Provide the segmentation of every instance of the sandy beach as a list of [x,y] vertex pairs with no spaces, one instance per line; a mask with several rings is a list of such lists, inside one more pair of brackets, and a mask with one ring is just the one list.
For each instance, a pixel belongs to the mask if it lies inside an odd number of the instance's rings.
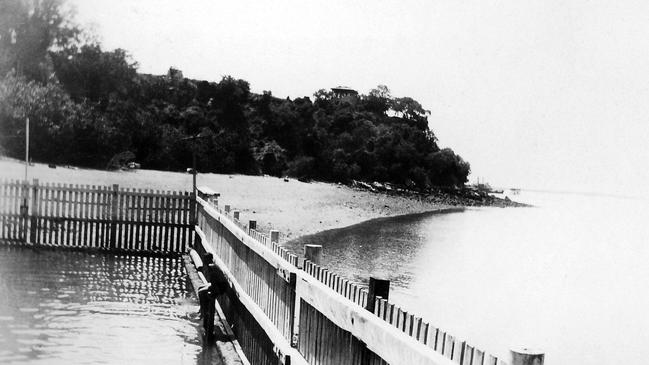
[[[240,211],[242,221],[255,220],[261,231],[267,232],[272,229],[279,230],[282,241],[325,230],[344,227],[376,218],[435,211],[452,207],[448,205],[419,197],[403,197],[354,189],[343,185],[318,182],[306,183],[291,179],[287,182],[280,178],[267,176],[259,176],[208,174],[198,173],[197,186],[207,186],[221,194],[219,205],[229,204],[232,208]],[[107,185],[118,184],[123,187],[161,190],[190,191],[192,187],[192,174],[149,170],[117,171],[115,172],[65,167],[51,168],[43,164],[36,164],[29,167],[28,180],[37,178],[40,182],[99,185]],[[0,160],[0,179],[22,179],[24,175],[24,164],[14,160]]]

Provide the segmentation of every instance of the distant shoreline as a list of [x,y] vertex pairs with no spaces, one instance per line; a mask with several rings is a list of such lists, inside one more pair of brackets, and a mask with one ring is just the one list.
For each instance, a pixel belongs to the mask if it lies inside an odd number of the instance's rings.
[[[241,212],[241,219],[245,222],[255,220],[262,233],[275,229],[280,231],[280,240],[286,241],[323,231],[351,226],[370,220],[416,214],[442,213],[449,209],[456,209],[468,206],[524,206],[497,198],[482,198],[478,200],[471,200],[461,196],[439,195],[424,195],[416,193],[396,194],[376,193],[339,184],[316,182],[306,183],[291,179],[288,183],[278,177],[198,173],[197,186],[205,185],[220,193],[219,205],[227,204]],[[109,171],[59,167],[53,169],[44,164],[36,164],[29,167],[29,179],[39,178],[41,184],[52,183],[103,185],[118,184],[123,187],[160,190],[191,191],[192,176],[186,173],[151,170]],[[1,179],[24,179],[24,164],[17,160],[0,159]]]

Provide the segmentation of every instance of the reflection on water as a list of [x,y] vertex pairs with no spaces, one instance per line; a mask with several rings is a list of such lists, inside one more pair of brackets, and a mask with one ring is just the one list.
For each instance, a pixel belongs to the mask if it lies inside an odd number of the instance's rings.
[[213,349],[203,349],[198,329],[197,306],[192,298],[180,259],[46,251],[34,251],[30,249],[0,247],[0,363],[35,364],[112,364],[116,363],[153,364],[167,363],[180,364],[210,363]]
[[304,243],[323,244],[325,265],[351,280],[366,282],[369,275],[391,279],[391,298],[395,303],[470,342],[498,355],[507,354],[509,348],[516,346],[541,347],[546,353],[546,364],[643,364],[649,356],[649,316],[645,313],[649,305],[649,204],[646,200],[562,194],[522,193],[517,199],[534,204],[535,208],[473,208],[458,213],[416,216],[370,222],[342,230],[326,232],[290,244],[298,251]]
[[[322,264],[333,272],[339,274],[356,283],[368,283],[370,275],[390,280],[393,286],[400,287],[407,287],[415,274],[415,269],[412,264],[426,238],[418,227],[422,225],[422,219],[433,216],[441,216],[441,212],[409,215],[386,219],[379,219],[366,222],[340,229],[329,230],[316,234],[299,238],[286,243],[286,247],[295,252],[302,254],[304,244],[318,244],[323,246],[323,260]],[[455,209],[450,211],[456,213],[462,209]]]

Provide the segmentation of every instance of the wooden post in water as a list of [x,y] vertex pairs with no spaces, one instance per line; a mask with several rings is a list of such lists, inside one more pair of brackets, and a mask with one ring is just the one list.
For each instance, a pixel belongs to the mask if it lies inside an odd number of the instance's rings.
[[[380,297],[386,300],[389,298],[389,291],[390,281],[388,280],[378,279],[370,276],[369,285],[367,299],[367,303],[365,309],[374,314],[375,306],[376,297]],[[370,351],[365,347],[362,352],[361,357],[361,365],[369,365],[373,357]]]
[[111,207],[110,218],[111,221],[110,226],[110,241],[109,246],[112,251],[116,248],[117,234],[118,205],[118,199],[119,185],[114,183],[112,187],[111,200],[111,204],[110,209]]
[[510,350],[512,358],[511,365],[544,365],[544,353],[540,351],[526,348],[519,348]]
[[39,183],[39,179],[33,179],[32,198],[31,206],[30,229],[30,240],[29,240],[32,245],[36,244],[37,239],[38,223],[38,217],[40,213],[38,210],[39,204],[38,205],[39,196],[38,187]]
[[270,239],[271,243],[279,243],[279,236],[280,232],[276,230],[271,230],[270,233]]
[[366,309],[373,313],[375,308],[375,301],[378,296],[388,301],[389,295],[390,280],[378,279],[370,276],[368,295]]
[[305,258],[310,261],[314,263],[314,264],[321,265],[322,259],[322,246],[320,245],[308,244],[304,246],[304,250]]

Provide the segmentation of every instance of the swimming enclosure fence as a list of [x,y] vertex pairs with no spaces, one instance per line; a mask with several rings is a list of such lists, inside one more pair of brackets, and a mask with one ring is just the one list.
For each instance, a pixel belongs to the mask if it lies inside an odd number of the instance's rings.
[[121,188],[117,186],[84,186],[65,184],[39,184],[36,180],[30,184],[18,181],[7,181],[0,184],[0,243],[152,254],[184,255],[191,246],[203,254],[211,253],[220,274],[220,289],[217,299],[251,364],[426,364],[499,365],[505,362],[457,338],[390,303],[387,299],[370,295],[366,289],[347,280],[308,260],[303,259],[281,247],[277,234],[266,235],[256,230],[255,222],[243,223],[239,214],[226,206],[222,209],[215,200],[198,198],[194,200],[189,192],[158,191]]
[[106,186],[40,183],[37,179],[31,183],[15,180],[0,182],[0,241],[11,244],[24,244],[53,247],[167,254],[183,253],[192,244],[193,236],[192,214],[194,202],[189,192],[182,192],[121,188],[117,185]]

